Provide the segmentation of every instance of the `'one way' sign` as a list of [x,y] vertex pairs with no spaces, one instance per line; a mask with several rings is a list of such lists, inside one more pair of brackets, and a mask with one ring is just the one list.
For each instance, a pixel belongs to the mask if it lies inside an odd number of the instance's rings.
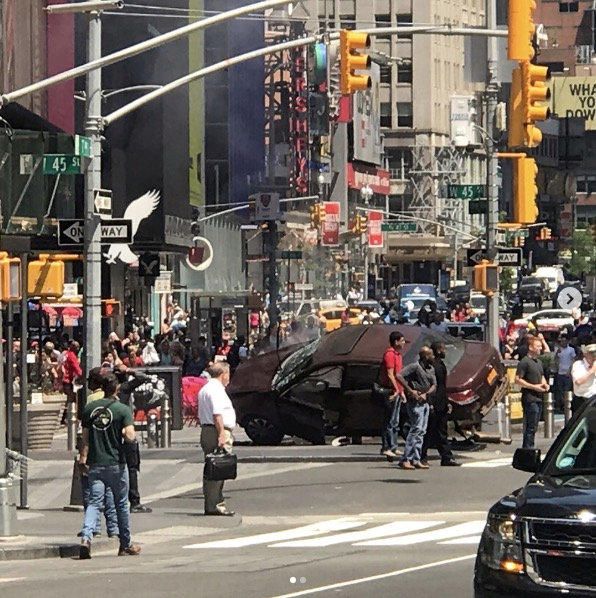
[[[112,243],[125,243],[127,244],[132,242],[132,221],[125,219],[101,220],[101,243],[105,244]],[[84,234],[84,221],[81,219],[67,219],[58,221],[58,242],[59,246],[75,246],[83,244]]]

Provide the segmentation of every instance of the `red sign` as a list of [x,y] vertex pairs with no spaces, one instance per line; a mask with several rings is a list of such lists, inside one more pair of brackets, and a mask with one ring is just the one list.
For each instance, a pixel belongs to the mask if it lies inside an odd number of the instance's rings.
[[321,245],[323,246],[332,247],[340,245],[339,244],[340,212],[340,202],[324,202],[325,212],[325,218],[322,223],[321,229],[322,231],[322,238]]
[[350,162],[348,165],[348,187],[359,190],[364,187],[368,186],[376,193],[383,195],[390,195],[390,174],[387,170],[372,168],[366,170],[359,168]]
[[293,159],[292,173],[290,183],[294,190],[296,196],[307,195],[309,190],[309,172],[308,168],[309,134],[308,89],[306,75],[307,68],[304,48],[297,48],[292,51],[292,68],[291,78],[292,94],[292,109],[290,122]]
[[382,230],[383,217],[383,213],[379,211],[368,211],[368,243],[369,247],[383,247],[384,241]]
[[190,262],[194,265],[199,265],[203,263],[205,255],[205,247],[190,247],[188,253],[188,258]]

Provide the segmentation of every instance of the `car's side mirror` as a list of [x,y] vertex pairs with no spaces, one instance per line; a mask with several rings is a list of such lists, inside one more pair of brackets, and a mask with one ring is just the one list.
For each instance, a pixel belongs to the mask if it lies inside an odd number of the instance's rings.
[[329,386],[328,382],[321,380],[317,380],[314,384],[314,390],[318,392],[323,392],[327,390]]
[[541,453],[540,449],[519,448],[514,452],[513,463],[513,467],[518,470],[531,473],[535,473],[539,470],[541,462]]

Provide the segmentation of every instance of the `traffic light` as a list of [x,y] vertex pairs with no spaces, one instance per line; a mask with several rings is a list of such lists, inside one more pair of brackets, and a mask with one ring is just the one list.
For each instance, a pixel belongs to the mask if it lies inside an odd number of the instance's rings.
[[552,232],[550,228],[546,227],[541,227],[539,233],[539,234],[538,240],[544,240],[542,241],[550,240],[552,236]]
[[536,0],[509,0],[508,7],[508,56],[509,60],[522,61],[531,61],[534,57],[534,50],[532,42],[535,31],[535,25],[533,21],[533,14],[536,7]]
[[366,232],[368,224],[368,217],[364,215],[358,214],[352,220],[351,232],[356,235],[360,235]]
[[359,52],[370,47],[370,36],[366,33],[355,31],[341,30],[340,35],[340,90],[343,95],[350,95],[357,91],[370,89],[372,85],[372,78],[367,74],[357,74],[356,71],[366,71],[370,69],[371,65],[371,58],[366,54]]
[[536,177],[538,170],[534,158],[523,157],[514,160],[514,207],[513,214],[515,223],[524,224],[531,224],[536,222],[539,212],[536,203],[536,198],[538,191],[536,183]]
[[5,302],[18,300],[20,297],[20,274],[21,262],[19,258],[10,258],[6,252],[0,252],[0,300]]
[[525,139],[524,115],[522,89],[522,74],[521,67],[516,67],[512,73],[512,80],[510,96],[509,113],[508,142],[508,147],[520,147],[524,145]]
[[65,265],[62,260],[49,260],[44,257],[40,256],[40,258],[29,262],[28,269],[28,293],[30,297],[53,298],[60,298],[64,293]]
[[521,72],[522,104],[524,112],[525,141],[524,145],[531,148],[539,145],[542,140],[542,133],[535,125],[536,122],[548,119],[550,115],[550,108],[538,104],[550,100],[550,91],[546,85],[546,81],[550,78],[550,68],[543,66],[538,66],[527,61],[520,64]]
[[315,229],[319,227],[325,219],[326,213],[324,204],[320,203],[316,203],[310,207],[310,216],[311,228]]
[[498,288],[498,264],[489,262],[488,260],[483,260],[480,264],[474,266],[473,279],[473,289],[484,294],[489,295],[495,292]]
[[121,302],[113,299],[106,299],[101,301],[102,311],[102,317],[115,317],[120,315],[121,311]]

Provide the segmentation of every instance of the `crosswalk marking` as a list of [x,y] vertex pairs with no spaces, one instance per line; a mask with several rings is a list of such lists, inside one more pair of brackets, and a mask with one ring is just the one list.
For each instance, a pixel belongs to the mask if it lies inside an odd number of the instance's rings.
[[438,544],[445,545],[477,545],[480,543],[481,535],[474,535],[472,536],[462,537],[440,542]]
[[511,456],[505,457],[494,459],[467,462],[462,464],[462,467],[467,468],[493,468],[506,466],[510,466],[512,462]]
[[421,533],[381,539],[355,543],[356,546],[399,546],[417,544],[425,542],[444,540],[473,534],[477,534],[483,530],[485,524],[484,520],[467,522],[448,527]]
[[189,545],[183,547],[188,549],[203,548],[240,548],[253,545],[265,544],[269,544],[286,540],[303,538],[325,533],[341,531],[362,526],[366,524],[366,520],[362,519],[344,519],[346,518],[327,521],[282,531],[260,534],[256,535]]
[[346,533],[310,539],[283,542],[271,545],[274,547],[324,547],[344,543],[350,543],[362,541],[374,538],[378,538],[411,532],[436,526],[445,523],[442,521],[400,521],[374,527],[366,530]]

